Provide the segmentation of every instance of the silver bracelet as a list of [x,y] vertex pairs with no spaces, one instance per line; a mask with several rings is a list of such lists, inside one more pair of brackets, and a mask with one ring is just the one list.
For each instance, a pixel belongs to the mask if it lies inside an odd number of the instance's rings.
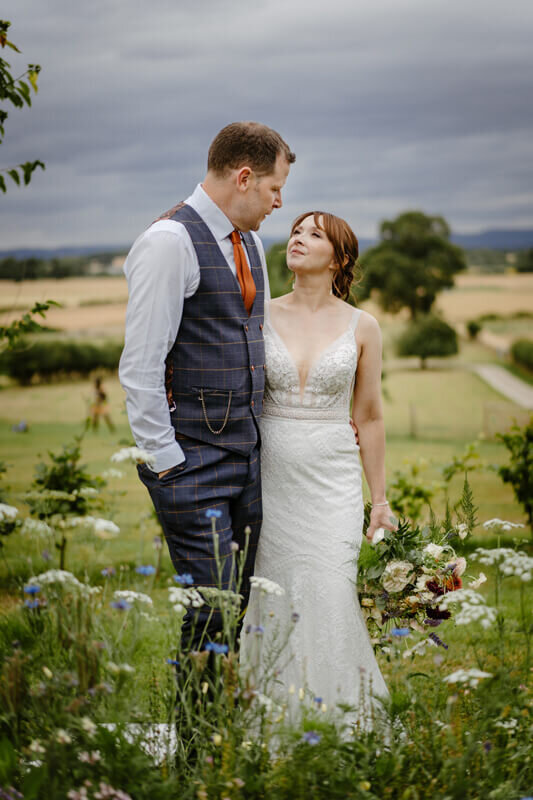
[[389,503],[388,501],[384,501],[386,502],[374,503],[373,502],[372,507],[386,506],[390,504]]

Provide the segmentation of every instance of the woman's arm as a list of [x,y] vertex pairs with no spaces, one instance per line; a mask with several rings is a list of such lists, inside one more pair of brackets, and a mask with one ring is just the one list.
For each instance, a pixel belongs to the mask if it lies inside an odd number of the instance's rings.
[[362,463],[371,494],[372,509],[370,522],[366,535],[371,542],[375,530],[381,527],[393,530],[397,528],[391,520],[392,513],[388,505],[378,505],[385,503],[385,435],[381,391],[382,344],[380,328],[376,320],[370,314],[362,313],[357,330],[357,338],[360,348],[352,408],[352,419],[357,429]]

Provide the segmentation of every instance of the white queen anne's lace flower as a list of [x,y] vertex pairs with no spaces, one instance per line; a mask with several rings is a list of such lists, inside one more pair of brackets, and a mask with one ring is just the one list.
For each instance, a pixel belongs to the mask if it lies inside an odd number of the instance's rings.
[[109,468],[109,469],[103,472],[102,476],[105,480],[120,479],[124,477],[124,473],[117,469],[113,468]]
[[124,448],[118,451],[111,456],[111,461],[115,463],[129,462],[134,464],[145,463],[150,466],[154,465],[155,457],[146,451],[136,447],[130,447],[128,448]]
[[381,581],[384,589],[390,593],[394,593],[402,591],[409,582],[409,579],[413,572],[414,568],[409,561],[390,561],[386,566],[382,575]]
[[449,684],[467,684],[474,689],[478,684],[480,680],[493,677],[491,673],[485,672],[475,668],[469,669],[460,669],[443,678],[443,681]]
[[471,588],[464,588],[448,593],[438,600],[440,609],[446,609],[451,605],[458,604],[460,609],[453,618],[457,625],[468,625],[476,622],[480,623],[483,628],[487,629],[496,621],[497,613],[496,609],[486,605],[483,597]]
[[17,516],[19,512],[17,508],[13,506],[7,505],[9,504],[0,503],[0,522],[6,520],[14,520]]
[[511,530],[515,528],[522,528],[525,526],[520,523],[514,523],[510,521],[502,520],[498,518],[494,518],[484,522],[482,526],[486,529],[496,528],[500,528],[505,531]]
[[518,577],[525,582],[530,582],[533,571],[533,558],[527,555],[524,551],[516,550],[509,548],[497,548],[489,549],[477,548],[472,557],[486,566],[497,566],[502,575]]
[[34,576],[29,579],[29,583],[41,586],[51,585],[55,585],[59,584],[68,590],[74,591],[78,591],[85,596],[89,596],[101,592],[101,587],[92,587],[88,584],[82,583],[70,572],[63,570],[50,570],[37,576]]
[[48,524],[41,520],[36,520],[30,517],[29,517],[24,520],[21,530],[22,535],[23,534],[39,536],[49,536],[53,534],[53,530]]
[[281,596],[285,594],[285,589],[275,582],[263,577],[257,576],[252,576],[250,579],[251,586],[266,594]]
[[486,575],[482,572],[480,572],[479,577],[476,579],[471,581],[468,587],[474,590],[478,589],[481,585],[487,581],[487,579]]
[[118,600],[122,599],[129,603],[133,605],[135,602],[142,603],[148,605],[153,605],[152,598],[148,595],[144,593],[138,592],[131,590],[116,590],[113,596]]
[[168,588],[169,594],[169,601],[173,606],[175,610],[179,612],[189,607],[198,608],[204,605],[204,600],[200,594],[196,589],[183,587],[174,586]]

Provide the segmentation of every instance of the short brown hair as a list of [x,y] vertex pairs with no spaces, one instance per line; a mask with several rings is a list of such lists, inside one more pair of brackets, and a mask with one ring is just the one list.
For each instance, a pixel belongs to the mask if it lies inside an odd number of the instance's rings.
[[[333,248],[335,261],[338,266],[334,274],[332,282],[332,290],[334,295],[346,301],[350,296],[351,286],[354,280],[354,273],[357,263],[359,252],[358,240],[352,229],[345,220],[327,212],[319,211],[310,211],[299,215],[294,221],[291,228],[291,235],[307,216],[313,216],[316,227],[324,231]],[[322,225],[318,222],[322,216]]]
[[265,125],[255,122],[236,122],[228,125],[219,132],[211,144],[208,155],[208,170],[221,176],[229,170],[236,169],[246,165],[259,175],[271,174],[274,170],[277,157],[280,153],[284,156],[289,164],[295,163],[296,156],[278,133]]

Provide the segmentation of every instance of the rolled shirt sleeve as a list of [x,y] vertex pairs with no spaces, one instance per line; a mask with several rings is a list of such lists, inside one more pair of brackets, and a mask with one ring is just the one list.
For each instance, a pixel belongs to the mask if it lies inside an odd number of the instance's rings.
[[136,240],[125,262],[124,269],[128,283],[129,295],[126,318],[125,343],[119,366],[119,379],[126,393],[126,407],[131,429],[137,445],[154,457],[153,470],[160,473],[182,462],[186,458],[175,438],[175,431],[171,423],[165,387],[165,360],[176,339],[183,312],[184,299],[194,294],[199,284],[200,272],[192,243],[184,227],[179,222],[163,221],[154,224]]

